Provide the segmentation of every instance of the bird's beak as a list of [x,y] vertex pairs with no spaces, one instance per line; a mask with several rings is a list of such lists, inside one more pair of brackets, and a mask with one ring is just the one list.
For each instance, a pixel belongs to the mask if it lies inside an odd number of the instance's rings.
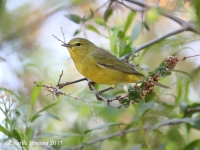
[[69,48],[73,46],[69,44],[68,44],[63,44],[60,46],[62,46]]

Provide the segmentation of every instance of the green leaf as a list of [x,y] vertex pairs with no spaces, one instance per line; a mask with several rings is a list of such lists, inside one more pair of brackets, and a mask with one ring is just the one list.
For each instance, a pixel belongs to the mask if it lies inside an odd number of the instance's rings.
[[132,30],[131,37],[132,42],[133,41],[137,38],[141,31],[142,27],[141,23],[140,22],[136,22],[136,23]]
[[74,22],[78,24],[80,24],[82,20],[83,19],[79,16],[74,14],[67,14],[69,15],[65,15],[65,17]]
[[92,131],[97,130],[98,130],[112,126],[127,125],[124,123],[110,123],[102,125],[101,125],[92,129],[84,131],[85,135],[86,134]]
[[[32,93],[31,98],[31,111],[33,109],[35,102],[37,99],[39,95],[41,88],[42,87],[35,86]],[[42,85],[42,82],[41,81],[36,84],[41,85]]]
[[80,32],[80,30],[78,29],[74,32],[73,36],[75,36],[79,34]]
[[0,127],[0,132],[4,133],[6,135],[10,134],[8,133],[10,132],[5,129],[7,128],[4,128],[1,124]]
[[168,145],[169,141],[168,141],[164,143],[159,146],[156,150],[165,150],[166,146]]
[[132,147],[128,149],[130,150],[140,150],[142,146],[142,144],[137,144]]
[[32,122],[41,116],[41,114],[35,114],[31,119],[30,121]]
[[148,32],[150,29],[147,23],[146,22],[142,22],[143,27],[145,27]]
[[119,56],[121,57],[128,53],[130,53],[132,50],[130,45],[126,45],[124,49],[120,54]]
[[200,139],[199,139],[192,141],[192,142],[185,146],[186,147],[182,150],[198,150],[200,147]]
[[161,75],[163,78],[172,74],[170,71],[165,71],[160,73],[162,74]]
[[117,36],[121,39],[123,39],[125,35],[124,32],[122,32],[121,30],[119,31]]
[[199,7],[200,5],[200,1],[199,0],[195,0],[194,3],[194,7],[196,10],[196,14],[198,26],[200,27],[200,11]]
[[92,25],[87,25],[86,27],[87,29],[92,31],[98,34],[100,34],[100,32]]
[[150,92],[146,94],[145,99],[146,104],[147,103],[153,99],[156,95],[156,93],[152,92]]
[[60,118],[52,114],[49,113],[44,116],[47,116],[56,120],[61,121]]
[[32,126],[28,126],[27,130],[26,128],[26,133],[27,137],[29,140],[33,139],[35,128],[35,126],[31,125]]
[[129,100],[132,100],[138,103],[140,100],[140,92],[138,91],[129,91],[128,96]]
[[94,17],[94,13],[92,9],[90,9],[90,15],[86,18],[83,19],[84,23],[85,22],[93,18]]
[[172,74],[170,70],[168,70],[164,64],[161,64],[155,71],[155,73],[160,73],[163,78]]
[[126,32],[130,26],[132,22],[134,17],[135,17],[136,13],[137,12],[133,12],[129,13],[129,14],[127,18],[127,20],[124,26],[124,33],[126,33]]
[[110,46],[111,50],[116,57],[118,53],[117,41],[117,37],[118,33],[119,32],[121,27],[115,27],[114,29],[113,27],[113,31],[112,35],[109,36],[110,40]]
[[107,22],[107,21],[112,14],[113,12],[113,10],[109,8],[109,9],[106,10],[104,14],[104,21]]
[[22,132],[21,133],[17,128],[13,130],[11,134],[12,136],[12,138],[14,138],[19,142],[22,140],[20,132],[21,134]]
[[42,115],[38,114],[50,108],[59,103],[60,102],[56,102],[56,103],[51,104],[45,107],[36,113],[36,114],[32,116],[30,120],[31,120],[32,123],[35,119],[36,119]]
[[121,103],[122,103],[124,108],[128,108],[130,104],[130,100],[126,99],[123,99]]
[[97,18],[93,21],[95,21],[95,23],[101,26],[105,26],[105,23],[102,18]]

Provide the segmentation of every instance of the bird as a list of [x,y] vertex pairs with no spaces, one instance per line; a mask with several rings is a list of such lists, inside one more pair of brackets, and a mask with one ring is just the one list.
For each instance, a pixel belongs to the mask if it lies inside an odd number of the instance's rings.
[[[122,83],[134,83],[140,80],[144,77],[144,75],[137,71],[136,71],[132,65],[121,60],[109,52],[97,46],[88,40],[83,38],[74,38],[67,43],[61,45],[68,49],[72,59],[78,71],[85,77],[91,81],[92,81],[99,84],[111,85],[113,88]],[[166,88],[168,87],[164,85],[159,83],[155,83],[159,86],[163,86],[162,87]]]

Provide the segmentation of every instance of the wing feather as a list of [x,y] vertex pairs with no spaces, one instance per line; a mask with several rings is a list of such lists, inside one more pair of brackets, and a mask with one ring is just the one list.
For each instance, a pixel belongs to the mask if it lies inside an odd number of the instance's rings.
[[134,74],[143,76],[143,75],[135,70],[133,66],[125,62],[124,62],[113,55],[107,51],[104,50],[99,48],[98,50],[91,54],[93,55],[91,55],[95,61],[97,65],[103,68],[107,68],[120,71],[123,72],[131,74]]

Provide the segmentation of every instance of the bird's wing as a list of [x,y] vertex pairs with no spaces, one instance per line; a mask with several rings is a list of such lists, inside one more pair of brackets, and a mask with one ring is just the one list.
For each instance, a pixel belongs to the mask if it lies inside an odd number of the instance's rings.
[[130,64],[126,63],[115,57],[115,56],[108,52],[102,49],[98,50],[100,51],[95,51],[92,55],[92,56],[95,61],[97,65],[103,68],[107,68],[120,71],[123,72],[131,74],[135,74],[143,76],[143,75],[135,70]]

